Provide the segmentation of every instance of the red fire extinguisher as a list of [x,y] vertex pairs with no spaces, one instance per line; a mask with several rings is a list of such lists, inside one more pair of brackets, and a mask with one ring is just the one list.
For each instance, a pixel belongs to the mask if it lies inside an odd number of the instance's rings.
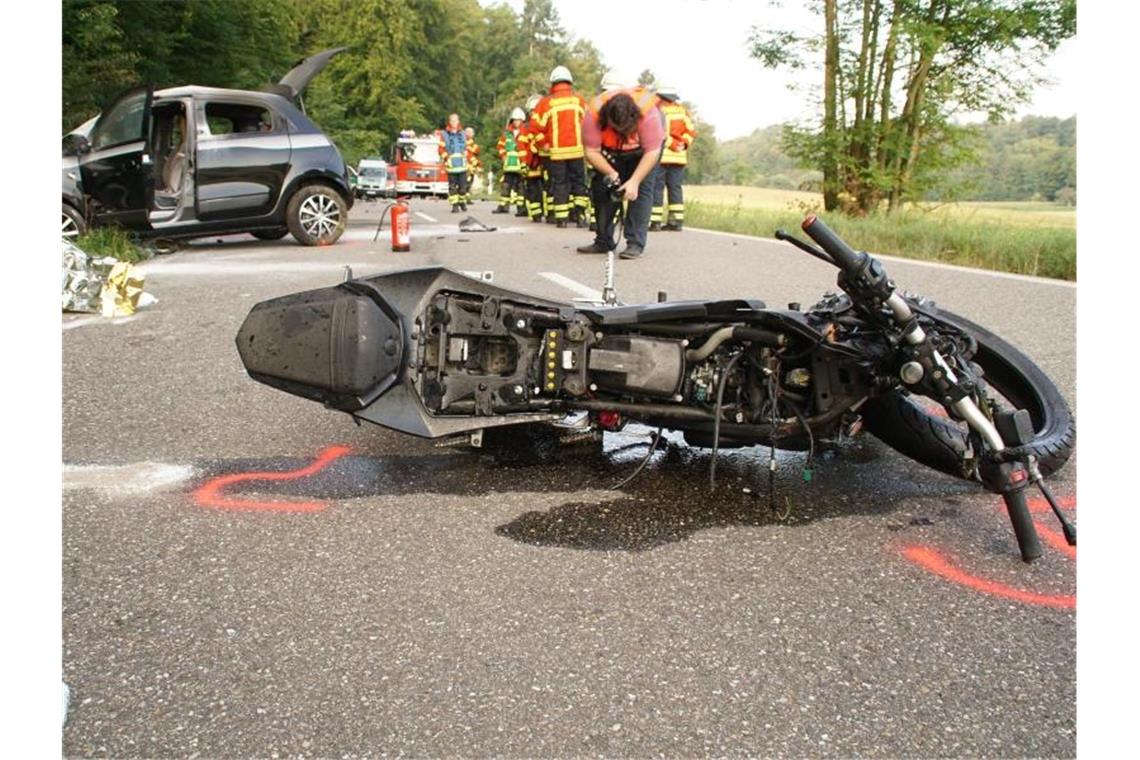
[[391,224],[392,252],[410,252],[410,219],[408,206],[402,202],[397,202],[391,206]]

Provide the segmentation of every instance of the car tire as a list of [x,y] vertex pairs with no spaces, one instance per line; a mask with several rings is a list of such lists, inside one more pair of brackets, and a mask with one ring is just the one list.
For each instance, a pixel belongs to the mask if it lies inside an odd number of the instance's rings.
[[279,240],[289,233],[289,228],[278,228],[280,229],[264,230],[259,230],[251,232],[252,235],[260,240],[271,241]]
[[347,203],[337,191],[325,185],[308,185],[295,192],[288,202],[286,210],[286,219],[288,230],[299,243],[309,246],[332,245],[343,234],[347,219]]
[[61,234],[63,238],[70,239],[74,239],[86,233],[88,228],[86,221],[80,213],[73,207],[66,203],[62,204],[62,213]]

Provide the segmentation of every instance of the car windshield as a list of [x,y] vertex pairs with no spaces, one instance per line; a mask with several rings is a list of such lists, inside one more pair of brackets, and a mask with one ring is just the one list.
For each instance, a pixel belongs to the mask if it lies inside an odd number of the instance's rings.
[[437,144],[430,142],[416,142],[414,143],[402,143],[400,147],[403,160],[424,164],[436,164],[440,162]]
[[360,168],[359,172],[361,176],[370,177],[385,177],[387,173],[387,168],[379,166],[365,166]]

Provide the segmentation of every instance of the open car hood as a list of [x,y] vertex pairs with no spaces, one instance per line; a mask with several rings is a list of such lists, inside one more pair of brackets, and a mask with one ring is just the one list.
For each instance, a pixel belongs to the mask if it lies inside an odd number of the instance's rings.
[[325,50],[301,60],[280,79],[277,85],[271,86],[272,91],[294,100],[298,97],[312,79],[326,67],[331,58],[348,48],[344,46]]

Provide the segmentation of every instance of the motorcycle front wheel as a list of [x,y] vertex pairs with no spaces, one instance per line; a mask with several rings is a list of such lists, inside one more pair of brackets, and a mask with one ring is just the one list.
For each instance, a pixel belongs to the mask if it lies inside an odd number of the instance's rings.
[[[985,382],[1014,408],[1026,409],[1032,419],[1035,435],[1028,447],[1036,457],[1042,474],[1047,476],[1061,468],[1068,460],[1075,445],[1075,422],[1066,402],[1057,387],[1032,360],[1006,341],[980,325],[952,313],[927,307],[922,310],[930,316],[970,334],[977,342],[977,352],[971,360],[983,369]],[[958,477],[968,477],[963,460],[968,445],[966,426],[946,417],[944,412],[918,402],[915,397],[904,391],[896,390],[871,401],[864,408],[865,429],[902,454],[933,469]]]

